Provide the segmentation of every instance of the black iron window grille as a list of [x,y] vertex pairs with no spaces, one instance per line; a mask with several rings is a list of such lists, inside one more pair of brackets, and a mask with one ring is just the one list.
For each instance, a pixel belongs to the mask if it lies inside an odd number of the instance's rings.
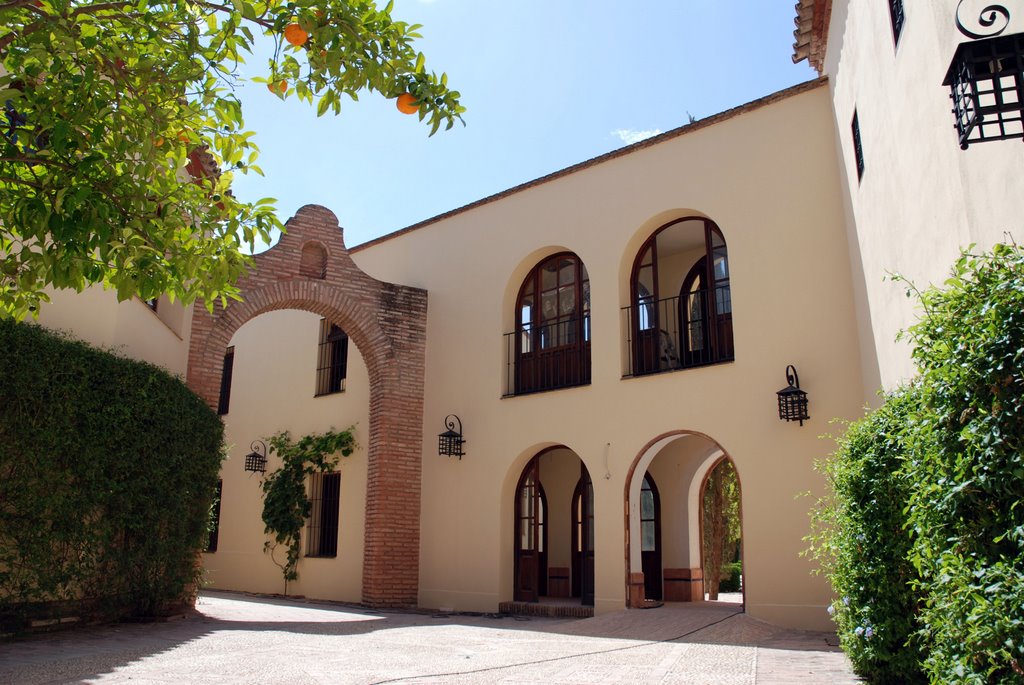
[[326,319],[322,319],[320,325],[320,339],[318,354],[316,396],[338,393],[344,391],[347,372],[347,360],[348,338],[344,331],[339,327],[330,323]]
[[337,557],[340,492],[340,473],[316,473],[311,476],[310,490],[311,513],[307,526],[307,557]]
[[851,125],[858,182],[862,179],[865,168],[865,164],[864,155],[859,124],[858,112],[855,109]]
[[904,7],[903,0],[889,0],[889,6],[894,42],[898,45],[905,21]]
[[961,148],[966,150],[970,144],[985,141],[1024,138],[1024,33],[967,42],[959,45],[943,83],[950,88],[956,130]]
[[220,389],[218,405],[218,415],[224,415],[229,412],[230,396],[233,368],[234,346],[227,348],[224,358]]

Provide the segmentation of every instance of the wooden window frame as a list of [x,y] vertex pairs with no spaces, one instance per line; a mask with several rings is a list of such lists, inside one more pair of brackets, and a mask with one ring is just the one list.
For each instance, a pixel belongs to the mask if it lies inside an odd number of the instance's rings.
[[[524,280],[516,299],[515,314],[514,355],[515,365],[513,394],[518,395],[590,384],[591,380],[590,352],[592,333],[589,293],[590,282],[585,263],[573,252],[560,252],[543,258],[530,272]],[[571,314],[561,313],[561,291],[571,285],[574,291]],[[562,283],[559,263],[569,259],[573,264],[573,277],[571,283]],[[554,316],[545,317],[543,306],[545,295],[553,297],[556,309]],[[544,287],[544,274],[550,264],[554,264],[554,286]],[[532,299],[529,321],[523,321],[524,301],[528,298]]]

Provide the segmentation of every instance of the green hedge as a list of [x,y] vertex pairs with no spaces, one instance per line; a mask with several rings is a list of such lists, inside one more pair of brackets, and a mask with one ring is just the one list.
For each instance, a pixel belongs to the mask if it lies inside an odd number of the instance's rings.
[[68,602],[101,606],[107,617],[154,615],[180,605],[198,581],[197,555],[206,542],[208,514],[223,453],[223,425],[218,416],[178,379],[152,365],[121,358],[32,325],[4,320],[0,322],[0,505],[0,611],[9,625],[43,605],[62,606]]
[[915,483],[907,516],[917,539],[911,557],[921,574],[920,588],[927,600],[922,611],[923,636],[928,655],[924,664],[933,682],[979,683],[1024,683],[1024,251],[1016,245],[999,245],[990,254],[961,256],[944,288],[929,290],[920,296],[927,315],[909,331],[925,400],[919,431],[929,439],[928,449],[919,449],[907,469],[908,478]]
[[909,294],[918,296],[924,315],[908,332],[919,375],[912,387],[889,398],[883,407],[851,426],[827,468],[835,495],[814,513],[819,530],[812,538],[812,552],[820,559],[839,599],[832,607],[843,645],[858,671],[872,682],[911,682],[922,674],[931,683],[1024,684],[1024,250],[1016,245],[998,245],[985,255],[962,254],[945,286],[921,292],[909,285]]
[[841,646],[848,655],[856,672],[870,682],[898,684],[923,682],[917,620],[920,601],[911,583],[919,576],[908,559],[913,537],[905,528],[904,510],[913,484],[900,471],[909,455],[908,439],[920,404],[919,394],[911,389],[892,394],[881,408],[849,426],[839,443],[837,451],[823,466],[833,493],[816,511],[819,525],[813,548],[838,598],[828,608],[836,623]]

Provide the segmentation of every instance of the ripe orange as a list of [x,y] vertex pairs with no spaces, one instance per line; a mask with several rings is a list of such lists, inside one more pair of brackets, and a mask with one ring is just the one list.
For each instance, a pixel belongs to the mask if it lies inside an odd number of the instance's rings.
[[292,23],[287,26],[284,31],[284,36],[287,42],[294,46],[300,47],[306,43],[308,39],[308,33],[296,23]]
[[287,90],[288,85],[286,80],[282,80],[276,83],[272,81],[267,83],[267,87],[269,91],[275,94],[284,94]]
[[414,114],[418,112],[419,108],[416,98],[410,93],[406,92],[398,96],[396,104],[399,111],[405,114]]

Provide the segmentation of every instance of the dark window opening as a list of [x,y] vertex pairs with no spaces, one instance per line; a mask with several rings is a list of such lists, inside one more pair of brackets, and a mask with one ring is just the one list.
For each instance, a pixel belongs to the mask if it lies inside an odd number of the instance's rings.
[[855,109],[851,125],[858,181],[862,179],[864,173],[865,165],[863,149],[859,124],[858,112]]
[[307,557],[337,557],[340,492],[340,473],[316,473],[311,478],[310,491],[311,513],[307,527]]
[[905,16],[904,11],[903,0],[889,0],[889,6],[894,42],[894,44],[898,45],[905,21]]
[[211,508],[209,536],[205,552],[217,552],[219,534],[219,522],[221,507],[223,480],[218,480],[215,496]]
[[218,415],[226,415],[229,411],[230,397],[233,368],[234,346],[227,348],[224,358],[220,390],[218,405]]
[[344,331],[339,327],[330,323],[326,319],[322,319],[320,325],[320,340],[318,354],[316,396],[338,393],[344,391],[347,372],[347,360],[348,338]]

